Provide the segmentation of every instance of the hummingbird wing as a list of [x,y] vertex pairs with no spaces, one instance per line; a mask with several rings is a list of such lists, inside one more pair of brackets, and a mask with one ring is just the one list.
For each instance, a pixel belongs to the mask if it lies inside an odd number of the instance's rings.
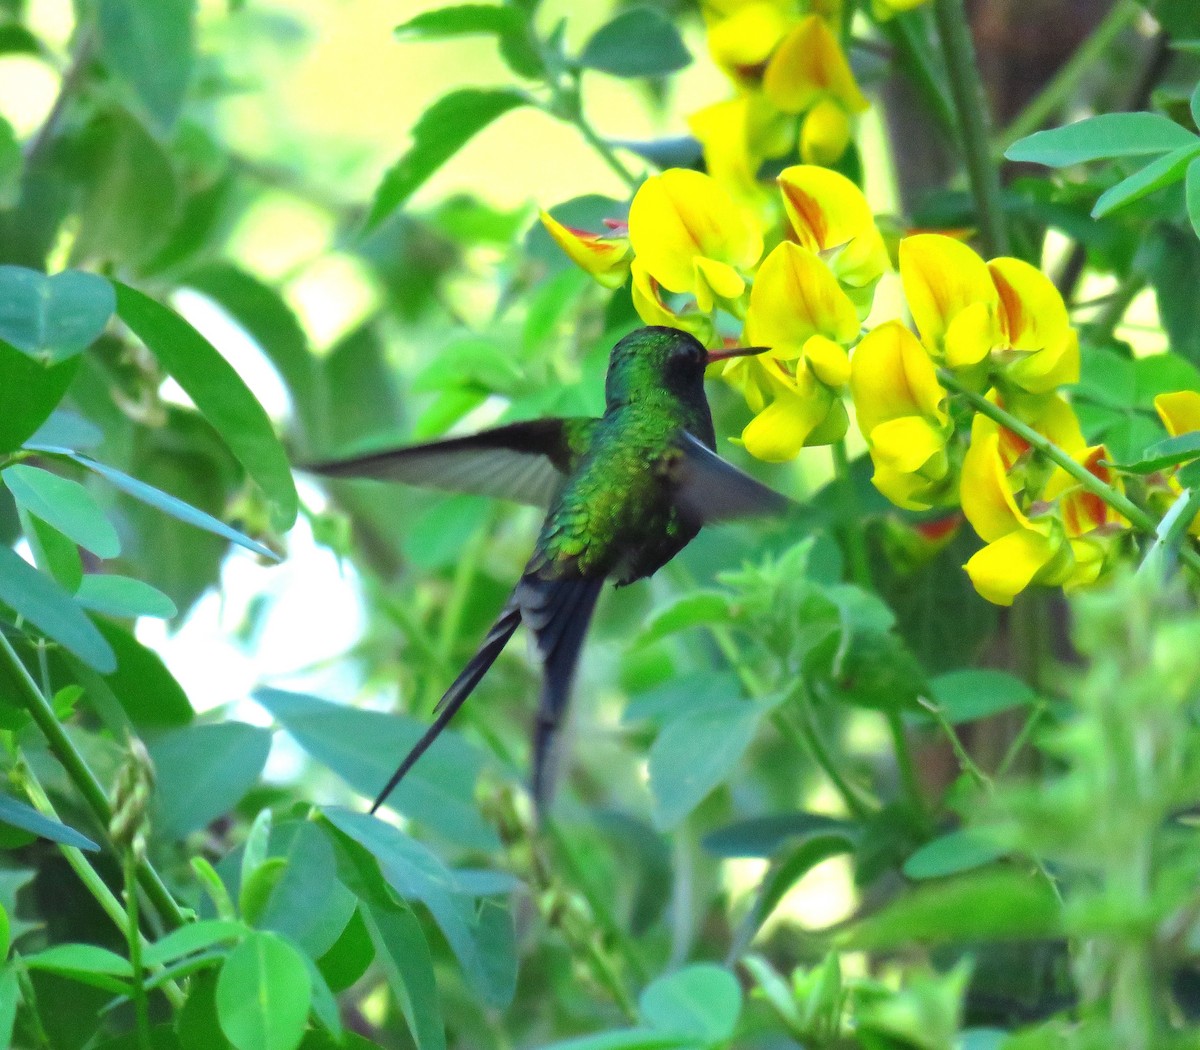
[[413,766],[446,727],[495,661],[521,622],[521,609],[514,595],[506,605],[474,655],[448,689],[437,706],[435,720],[408,753],[373,803],[370,812],[374,813],[385,801]]
[[746,517],[779,514],[795,507],[793,501],[762,484],[748,474],[721,458],[692,434],[684,432],[676,446],[684,454],[671,466],[670,475],[674,485],[673,499],[683,517],[695,525],[731,520]]
[[536,648],[543,666],[543,682],[537,711],[532,744],[532,793],[538,810],[544,810],[552,792],[551,757],[557,732],[565,715],[583,641],[604,580],[604,576],[564,575],[548,578],[534,572],[525,574],[514,593],[525,621],[533,632]]
[[585,417],[549,418],[509,424],[466,436],[381,450],[347,458],[305,464],[303,469],[329,477],[399,481],[418,486],[506,499],[546,508],[586,449],[595,420]]

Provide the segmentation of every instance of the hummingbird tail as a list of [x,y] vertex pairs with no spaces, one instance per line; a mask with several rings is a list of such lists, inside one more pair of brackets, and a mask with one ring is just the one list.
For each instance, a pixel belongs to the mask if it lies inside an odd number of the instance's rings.
[[516,601],[510,601],[491,628],[477,651],[446,692],[437,706],[435,720],[408,753],[373,803],[370,811],[373,815],[386,800],[404,777],[441,733],[473,691],[499,655],[521,622],[521,610]]
[[518,595],[525,617],[534,633],[543,665],[543,683],[534,729],[532,749],[532,793],[537,810],[543,811],[549,801],[553,786],[551,755],[556,735],[567,709],[571,688],[581,649],[603,581],[603,577],[580,577],[543,580],[527,575],[518,588]]

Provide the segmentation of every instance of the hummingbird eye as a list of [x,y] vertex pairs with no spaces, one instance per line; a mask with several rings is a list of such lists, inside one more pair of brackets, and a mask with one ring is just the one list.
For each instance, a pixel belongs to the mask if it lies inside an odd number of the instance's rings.
[[677,344],[671,351],[670,358],[673,363],[690,366],[698,366],[706,360],[707,354],[704,348],[697,341],[690,340]]

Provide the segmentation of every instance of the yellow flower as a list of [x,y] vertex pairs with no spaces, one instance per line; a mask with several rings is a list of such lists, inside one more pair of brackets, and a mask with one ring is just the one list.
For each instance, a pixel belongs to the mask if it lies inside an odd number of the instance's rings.
[[1176,437],[1182,434],[1200,430],[1200,393],[1188,390],[1157,395],[1154,400],[1154,406],[1170,437]]
[[[844,346],[857,337],[859,326],[856,309],[825,264],[812,251],[790,241],[778,245],[762,263],[752,289],[744,333],[747,341],[771,347],[761,373],[748,373],[767,380],[765,390],[759,385],[758,393],[772,398],[743,431],[742,440],[752,455],[772,462],[794,458],[803,446],[837,441],[845,434],[847,419],[839,391],[849,379],[849,362]],[[794,376],[777,366],[776,362],[796,360]]]
[[[971,444],[964,459],[960,494],[964,513],[985,544],[964,566],[979,594],[995,604],[1010,605],[1018,592],[1035,583],[1071,588],[1094,582],[1101,572],[1112,537],[1126,523],[1059,467],[1036,502],[1027,491],[1015,488],[1001,451],[1001,429],[985,416],[976,415],[972,428]],[[1102,447],[1085,450],[1078,460],[1108,483],[1101,463],[1107,454]],[[1022,510],[1016,497],[1019,491],[1035,515]]]
[[702,147],[707,172],[739,201],[753,209],[766,221],[771,221],[770,208],[775,204],[766,188],[758,180],[758,170],[767,159],[787,154],[794,146],[794,131],[790,119],[774,110],[757,92],[747,92],[737,97],[708,106],[692,114],[688,119],[689,128]]
[[658,284],[638,258],[632,262],[632,303],[640,318],[648,325],[658,325],[678,328],[689,332],[705,345],[712,345],[714,330],[711,317],[694,311],[687,311],[678,314],[671,310],[663,303]]
[[861,320],[869,311],[873,292],[880,278],[890,267],[887,250],[862,191],[849,179],[835,171],[812,165],[796,165],[781,171],[778,181],[790,227],[798,244],[822,256],[855,303]]
[[614,289],[622,286],[628,276],[632,254],[629,238],[623,229],[623,224],[618,224],[611,234],[603,235],[564,226],[552,217],[548,212],[541,210],[538,215],[546,230],[568,257],[605,287]]
[[881,492],[900,507],[921,511],[945,502],[950,490],[950,463],[946,446],[954,431],[946,407],[947,394],[938,382],[931,360],[916,338],[901,323],[893,321],[875,328],[856,348],[851,359],[850,387],[859,423],[876,469],[872,481]]
[[899,247],[900,271],[908,304],[925,345],[936,360],[953,369],[971,369],[988,361],[1007,381],[1021,391],[1036,395],[1048,394],[1061,385],[1077,381],[1079,374],[1079,345],[1060,294],[1047,277],[1030,264],[1007,256],[986,263],[968,246],[953,238],[937,234],[921,234],[903,239]]
[[744,293],[746,282],[740,271],[749,270],[758,260],[762,251],[762,235],[753,215],[740,205],[715,180],[703,173],[682,169],[670,169],[645,181],[636,193],[629,209],[629,235],[635,254],[648,275],[669,291],[693,294],[701,312],[709,313],[718,300],[736,300]]
[[734,76],[751,74],[766,63],[772,52],[787,32],[791,17],[790,4],[758,0],[739,2],[735,0],[724,0],[719,3],[706,3],[703,9],[708,28],[707,39],[711,55],[718,65]]
[[767,63],[762,82],[764,94],[782,112],[805,116],[801,131],[801,156],[807,163],[830,164],[842,156],[851,139],[851,116],[866,110],[870,106],[858,86],[845,55],[828,23],[820,15],[810,14],[781,39]]

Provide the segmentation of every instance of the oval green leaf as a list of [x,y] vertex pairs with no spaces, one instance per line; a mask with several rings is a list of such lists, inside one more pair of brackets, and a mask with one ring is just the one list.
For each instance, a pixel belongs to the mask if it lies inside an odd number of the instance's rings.
[[217,1015],[224,1035],[239,1050],[296,1050],[304,1036],[312,992],[309,970],[299,952],[283,939],[273,934],[256,932],[249,935],[230,953],[222,967],[216,990]]
[[95,851],[99,849],[98,845],[85,835],[52,818],[45,816],[33,808],[6,795],[0,793],[0,822],[19,828],[46,839],[83,850]]
[[63,397],[78,368],[80,360],[77,356],[48,368],[0,339],[0,454],[22,446],[44,424]]
[[1197,137],[1180,125],[1160,114],[1143,112],[1101,114],[1063,127],[1038,132],[1016,142],[1006,150],[1005,157],[1010,160],[1059,167],[1111,158],[1153,155],[1177,150],[1197,143]]
[[142,292],[116,282],[117,307],[120,317],[180,384],[202,414],[207,418],[268,500],[272,527],[284,531],[295,521],[298,501],[289,462],[265,411],[227,360],[182,317]]
[[38,467],[17,463],[0,473],[0,477],[18,504],[99,558],[110,559],[119,555],[121,547],[117,532],[92,494],[82,484]]
[[585,46],[578,60],[582,66],[622,77],[661,77],[685,67],[691,63],[692,58],[673,22],[658,11],[648,7],[635,7],[626,10],[596,31]]
[[76,593],[76,601],[86,609],[120,618],[132,618],[144,616],[169,620],[177,614],[177,608],[170,598],[154,587],[142,581],[119,575],[97,573],[84,575]]
[[116,308],[112,286],[100,276],[76,271],[67,271],[51,276],[20,266],[0,265],[0,337],[22,352],[46,364],[60,362],[80,353],[102,333]]

